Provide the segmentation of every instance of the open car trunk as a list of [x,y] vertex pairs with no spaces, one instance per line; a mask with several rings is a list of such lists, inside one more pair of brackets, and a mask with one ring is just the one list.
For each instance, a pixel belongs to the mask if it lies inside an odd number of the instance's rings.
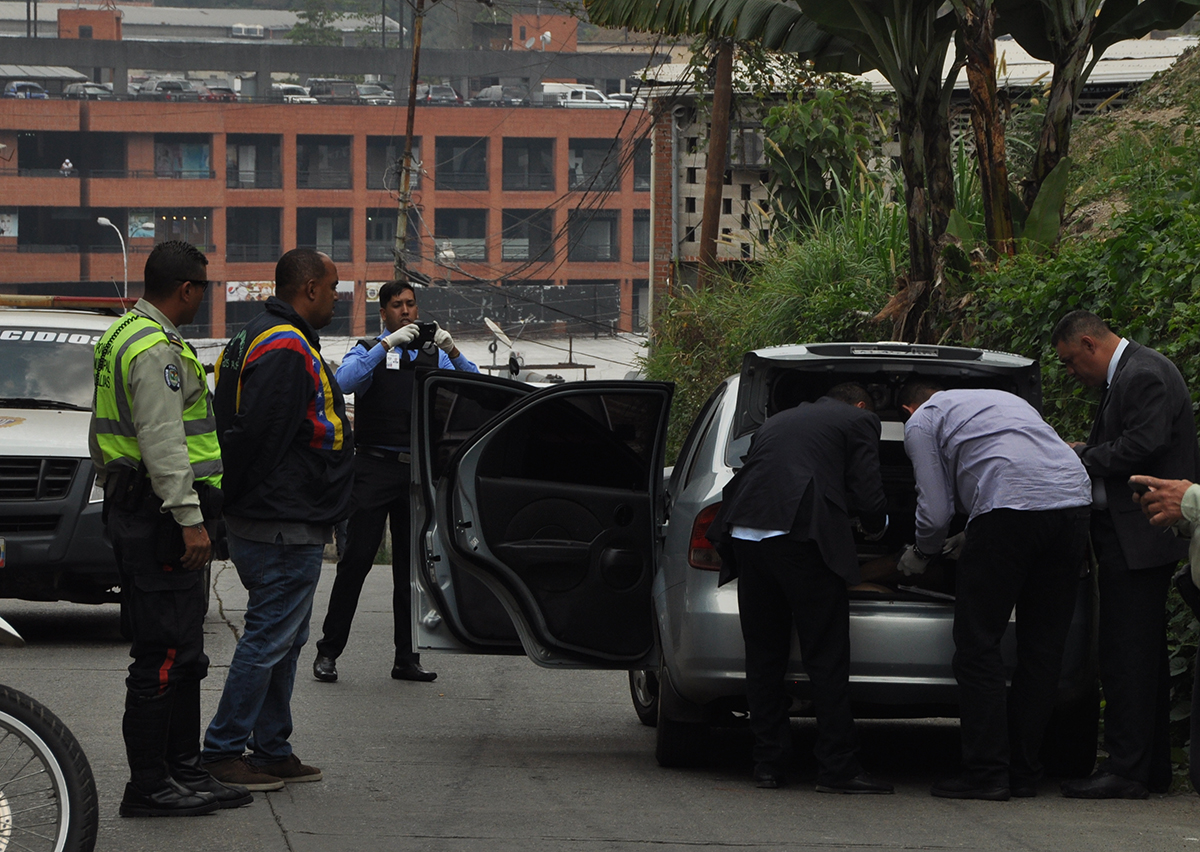
[[[727,463],[739,468],[755,430],[772,414],[805,402],[815,401],[836,385],[854,381],[868,389],[882,423],[881,472],[888,501],[889,527],[881,541],[869,542],[856,532],[864,583],[850,589],[853,600],[916,600],[952,603],[955,585],[953,559],[934,558],[924,575],[906,578],[894,568],[904,546],[914,541],[916,500],[913,470],[903,446],[904,413],[897,400],[905,383],[916,377],[934,379],[948,388],[993,388],[1014,393],[1041,410],[1040,378],[1037,361],[1012,355],[958,347],[925,346],[888,342],[880,343],[838,343],[777,347],[747,353],[743,361],[734,427],[727,453]],[[957,516],[950,530],[951,536],[965,528],[966,516]]]

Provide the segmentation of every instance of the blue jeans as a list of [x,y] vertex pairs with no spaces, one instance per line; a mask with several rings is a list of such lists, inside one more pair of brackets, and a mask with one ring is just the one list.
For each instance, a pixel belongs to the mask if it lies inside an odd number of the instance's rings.
[[205,734],[203,759],[208,762],[241,756],[249,748],[248,763],[263,764],[286,759],[291,755],[290,735],[293,729],[290,705],[299,653],[308,638],[312,604],[321,571],[323,546],[271,544],[246,540],[228,532],[229,552],[249,597],[245,618],[245,629],[236,646],[218,709]]

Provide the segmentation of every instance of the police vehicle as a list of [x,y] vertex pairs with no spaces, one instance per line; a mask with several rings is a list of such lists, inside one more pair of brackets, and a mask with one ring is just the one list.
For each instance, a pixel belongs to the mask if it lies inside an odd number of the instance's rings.
[[103,494],[97,486],[87,446],[93,388],[93,351],[95,343],[127,304],[120,299],[92,299],[39,296],[0,296],[0,597],[34,600],[97,603],[117,600],[118,573],[111,548],[104,539],[101,516]]

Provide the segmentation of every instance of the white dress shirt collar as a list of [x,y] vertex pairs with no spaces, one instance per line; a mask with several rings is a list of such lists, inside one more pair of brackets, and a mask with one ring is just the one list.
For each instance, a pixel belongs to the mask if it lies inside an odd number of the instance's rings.
[[1106,387],[1111,386],[1115,373],[1121,357],[1130,342],[1127,339],[1122,337],[1113,354],[1108,365],[1106,377]]

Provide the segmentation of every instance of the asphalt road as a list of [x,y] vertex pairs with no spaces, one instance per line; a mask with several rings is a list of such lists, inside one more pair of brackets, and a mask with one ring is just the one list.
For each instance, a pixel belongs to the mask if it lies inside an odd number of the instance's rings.
[[[758,791],[750,782],[749,736],[742,730],[717,733],[709,765],[693,770],[661,770],[653,760],[654,731],[639,724],[630,706],[624,673],[543,671],[524,659],[425,655],[423,662],[440,673],[435,684],[390,681],[390,571],[376,568],[367,584],[351,645],[339,661],[340,683],[324,685],[311,679],[312,645],[302,655],[293,704],[297,755],[324,770],[325,780],[256,796],[252,806],[198,818],[133,820],[116,817],[127,773],[120,734],[125,657],[116,608],[0,601],[0,612],[28,638],[25,649],[3,649],[5,683],[36,696],[64,719],[85,747],[99,786],[102,819],[97,850],[128,852],[201,849],[246,852],[338,852],[342,850],[445,850],[449,852],[559,850],[811,849],[1096,850],[1200,850],[1200,796],[1153,797],[1149,801],[1088,803],[1061,799],[1053,782],[1044,783],[1039,798],[1002,803],[946,801],[929,797],[929,784],[956,769],[957,733],[953,723],[867,721],[860,726],[867,766],[897,783],[897,795],[884,797],[833,796],[813,792],[814,766],[809,756],[796,768],[797,783],[780,791]],[[205,721],[215,709],[245,598],[231,568],[215,572],[216,595],[205,630],[212,666],[203,694]],[[313,621],[322,619],[334,568],[326,564]],[[794,727],[799,754],[811,752],[812,725],[798,721]]]

